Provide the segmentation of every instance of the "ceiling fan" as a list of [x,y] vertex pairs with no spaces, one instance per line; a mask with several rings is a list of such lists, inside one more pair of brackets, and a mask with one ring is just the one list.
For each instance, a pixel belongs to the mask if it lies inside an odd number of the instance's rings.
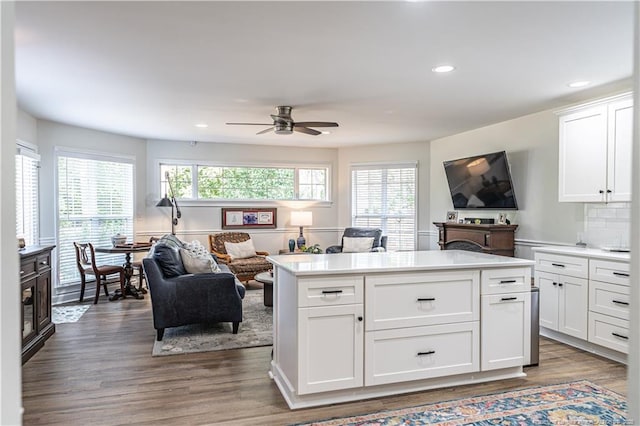
[[294,131],[311,135],[318,135],[323,133],[310,127],[338,127],[338,123],[332,122],[311,121],[303,122],[294,122],[291,116],[292,106],[276,106],[277,114],[270,114],[273,120],[273,124],[257,123],[225,123],[228,125],[251,125],[272,126],[256,133],[258,135],[267,133],[273,131],[277,134],[292,134]]

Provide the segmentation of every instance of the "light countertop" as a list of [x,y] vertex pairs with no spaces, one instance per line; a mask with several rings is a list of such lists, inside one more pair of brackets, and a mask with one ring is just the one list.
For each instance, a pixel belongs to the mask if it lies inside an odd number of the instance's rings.
[[486,268],[533,266],[535,261],[467,251],[451,250],[431,250],[429,251],[408,251],[373,253],[347,253],[304,255],[278,255],[268,256],[267,259],[275,265],[291,272],[295,275],[314,275],[348,273],[399,272],[406,271],[471,269]]
[[614,252],[596,248],[588,248],[568,246],[543,246],[541,247],[534,247],[531,249],[535,252],[551,253],[555,254],[573,256],[578,256],[599,259],[617,261],[624,261],[628,262],[630,259],[630,252]]

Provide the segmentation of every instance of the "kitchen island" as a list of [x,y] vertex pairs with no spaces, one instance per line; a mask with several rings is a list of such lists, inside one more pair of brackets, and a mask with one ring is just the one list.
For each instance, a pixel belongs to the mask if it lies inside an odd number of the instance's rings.
[[343,402],[428,389],[524,376],[522,366],[527,365],[530,351],[530,292],[533,261],[466,251],[449,250],[402,252],[272,256],[267,258],[274,264],[274,350],[270,373],[291,409]]

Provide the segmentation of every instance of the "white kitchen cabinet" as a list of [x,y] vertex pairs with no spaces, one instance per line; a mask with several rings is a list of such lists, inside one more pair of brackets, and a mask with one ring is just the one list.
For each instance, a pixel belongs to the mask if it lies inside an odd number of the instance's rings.
[[482,337],[481,350],[482,357],[481,364],[481,371],[524,365],[527,355],[530,351],[531,339],[531,293],[529,292],[508,293],[492,295],[483,295],[481,299],[481,333]]
[[342,305],[304,308],[299,309],[299,327],[298,331],[299,353],[299,373],[298,394],[304,394],[359,387],[363,385],[363,351],[364,339],[363,304]]
[[544,327],[582,339],[587,339],[588,297],[588,281],[583,278],[543,272],[536,272],[536,282],[540,289],[540,326]]
[[628,93],[559,112],[559,202],[626,202],[631,200],[631,159],[633,111],[632,95]]

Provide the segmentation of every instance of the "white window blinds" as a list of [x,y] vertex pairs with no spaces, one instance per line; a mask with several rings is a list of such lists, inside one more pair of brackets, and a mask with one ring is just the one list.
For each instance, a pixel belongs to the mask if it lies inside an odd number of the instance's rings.
[[39,166],[40,158],[35,149],[18,144],[18,148],[15,160],[16,168],[16,235],[25,239],[26,245],[34,245],[39,243]]
[[[133,198],[134,188],[132,160],[62,152],[57,157],[58,246],[59,260],[59,286],[71,285],[78,281],[79,275],[76,265],[73,242],[90,242],[96,246],[111,246],[111,236],[120,233],[127,236],[130,242],[133,238]],[[124,257],[117,256],[101,256],[101,263],[124,264]]]
[[352,226],[361,227],[380,227],[388,238],[387,245],[387,250],[416,250],[416,164],[394,164],[392,165],[352,165]]

